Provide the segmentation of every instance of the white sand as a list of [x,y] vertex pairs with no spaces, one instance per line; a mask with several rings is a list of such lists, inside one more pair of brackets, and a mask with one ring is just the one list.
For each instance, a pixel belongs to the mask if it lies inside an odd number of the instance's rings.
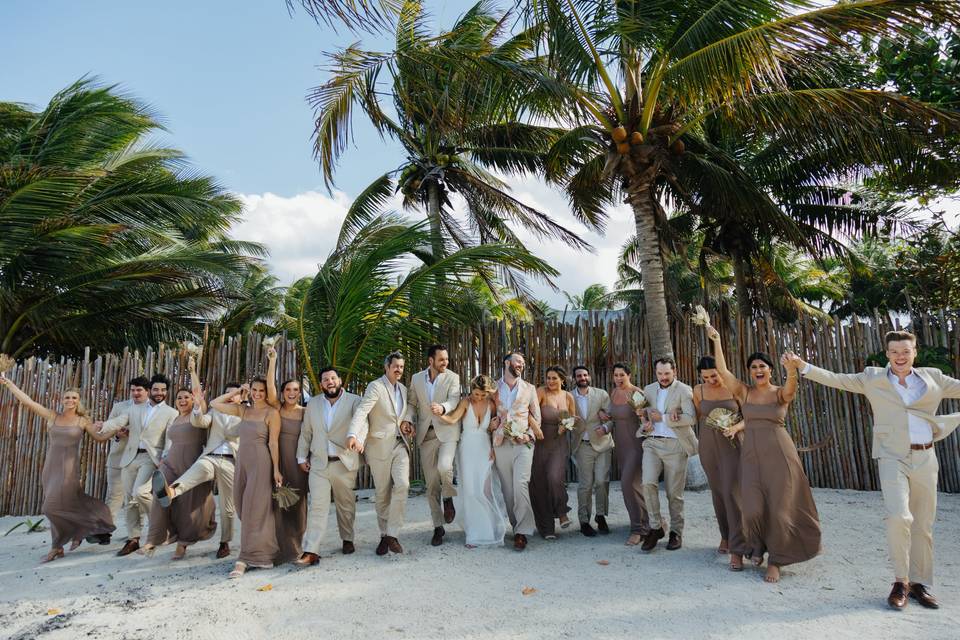
[[[611,536],[587,539],[572,528],[553,543],[533,538],[524,554],[505,548],[467,550],[457,526],[448,526],[447,543],[437,549],[428,545],[431,529],[424,497],[409,500],[403,556],[375,557],[374,548],[378,539],[372,505],[367,499],[359,502],[357,554],[342,557],[333,517],[320,566],[299,571],[290,566],[251,572],[238,582],[225,579],[232,562],[213,560],[217,539],[192,547],[185,561],[169,562],[172,546],[161,549],[153,558],[113,555],[118,548],[86,545],[49,565],[38,565],[49,544],[48,534],[15,532],[0,539],[0,638],[229,638],[506,638],[774,638],[960,638],[960,495],[941,495],[936,529],[939,611],[924,610],[913,601],[903,613],[885,607],[890,580],[882,529],[880,493],[825,490],[814,491],[823,522],[825,555],[785,571],[780,585],[766,585],[759,570],[731,573],[715,549],[718,539],[708,492],[687,493],[685,547],[672,553],[659,546],[651,555],[624,546],[626,517],[617,484],[611,490]],[[22,518],[0,518],[3,532]],[[520,595],[525,586],[538,590],[529,596]],[[256,591],[269,582],[272,591]],[[576,507],[573,486],[569,505]]]

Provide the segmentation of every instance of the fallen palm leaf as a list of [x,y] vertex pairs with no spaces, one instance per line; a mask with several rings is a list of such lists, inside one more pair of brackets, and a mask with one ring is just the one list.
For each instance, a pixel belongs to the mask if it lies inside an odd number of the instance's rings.
[[599,560],[598,562],[597,560],[597,564],[603,566],[607,566],[611,563],[607,560]]
[[522,590],[522,595],[526,596],[529,595],[533,594],[537,592],[537,589],[536,589],[532,587],[524,587]]

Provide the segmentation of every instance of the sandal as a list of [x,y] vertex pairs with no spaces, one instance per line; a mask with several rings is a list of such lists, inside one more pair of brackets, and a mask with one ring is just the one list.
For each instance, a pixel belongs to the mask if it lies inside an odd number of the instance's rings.
[[77,540],[73,540],[71,544],[69,549],[70,551],[74,551],[76,549],[81,545],[82,541],[81,539],[75,539]]
[[634,534],[630,535],[625,543],[626,546],[634,546],[638,545],[643,541],[644,537],[640,534]]
[[731,558],[729,564],[729,570],[733,572],[739,572],[743,571],[743,560],[742,556],[731,555]]
[[727,540],[721,540],[721,541],[716,551],[721,554],[729,554],[729,545]]
[[41,562],[44,563],[50,562],[56,559],[64,557],[64,552],[63,548],[58,548],[50,551],[44,558]]
[[243,562],[237,561],[234,568],[228,575],[228,579],[235,579],[239,578],[243,576],[247,569],[247,564]]
[[182,560],[185,556],[187,550],[187,546],[185,545],[178,544],[176,549],[174,553],[171,558],[173,560]]

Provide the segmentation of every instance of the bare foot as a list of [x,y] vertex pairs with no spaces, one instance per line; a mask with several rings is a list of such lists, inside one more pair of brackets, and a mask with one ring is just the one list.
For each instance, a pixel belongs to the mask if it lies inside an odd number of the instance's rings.
[[779,582],[780,578],[780,570],[778,566],[773,564],[768,565],[768,566],[764,580],[769,583],[775,583]]
[[730,554],[729,567],[731,571],[743,571],[743,559],[742,555],[736,554]]
[[53,549],[40,561],[44,563],[50,562],[58,558],[64,557],[64,551],[62,547],[60,548]]
[[178,544],[176,549],[172,557],[172,560],[180,560],[184,558],[187,550],[187,546],[182,544]]
[[77,540],[73,540],[69,548],[70,552],[76,549],[81,545],[82,541],[82,540],[78,539]]
[[242,577],[246,571],[247,567],[246,563],[237,561],[234,568],[228,575],[229,579],[234,579]]
[[565,529],[569,527],[571,523],[570,518],[565,515],[564,515],[559,518],[560,527]]
[[643,541],[643,536],[639,534],[631,534],[628,538],[625,544],[628,546],[635,546],[639,544]]
[[725,554],[729,553],[728,541],[724,539],[721,539],[720,543],[716,551],[721,554]]
[[139,548],[137,551],[138,554],[143,555],[149,557],[153,556],[156,546],[148,543]]

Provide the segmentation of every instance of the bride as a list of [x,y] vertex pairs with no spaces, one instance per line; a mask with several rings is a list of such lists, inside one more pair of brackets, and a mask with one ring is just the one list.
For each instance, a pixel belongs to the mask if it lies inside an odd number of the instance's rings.
[[472,380],[470,396],[461,400],[454,412],[439,418],[451,425],[462,419],[462,432],[459,451],[459,482],[458,493],[461,504],[457,508],[457,513],[466,535],[466,546],[471,549],[479,546],[502,545],[506,527],[506,510],[499,484],[499,479],[493,468],[494,454],[490,434],[497,426],[496,406],[491,397],[497,387],[490,376],[480,375]]

